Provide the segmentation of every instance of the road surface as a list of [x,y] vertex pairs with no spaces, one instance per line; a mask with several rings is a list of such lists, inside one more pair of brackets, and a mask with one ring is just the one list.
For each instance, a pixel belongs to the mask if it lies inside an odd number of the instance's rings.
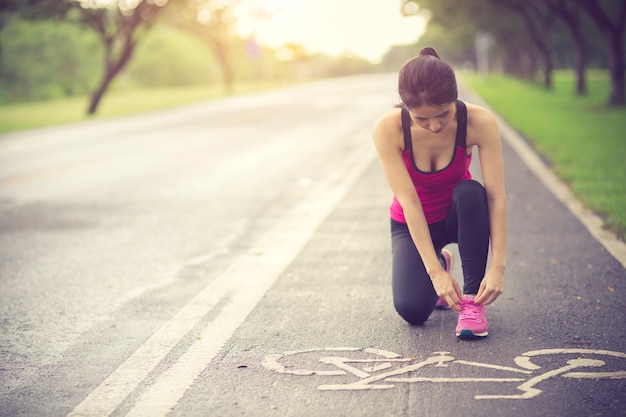
[[[509,218],[508,266],[505,293],[488,310],[490,337],[469,343],[454,338],[455,312],[437,310],[423,327],[408,326],[393,310],[390,287],[390,247],[388,208],[391,197],[372,146],[371,129],[378,116],[397,101],[394,75],[371,75],[324,81],[271,92],[201,103],[161,112],[0,136],[0,416],[449,416],[605,416],[626,415],[626,276],[623,264],[606,250],[504,142]],[[472,94],[464,90],[461,98],[472,101]]]

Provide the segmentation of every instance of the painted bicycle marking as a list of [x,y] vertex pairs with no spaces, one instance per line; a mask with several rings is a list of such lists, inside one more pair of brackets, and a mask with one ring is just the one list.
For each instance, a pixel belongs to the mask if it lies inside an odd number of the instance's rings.
[[[599,370],[607,365],[607,361],[620,362],[620,369],[626,369],[626,353],[604,350],[580,349],[545,349],[526,352],[514,358],[515,367],[456,359],[447,352],[434,352],[431,356],[420,360],[384,350],[346,347],[299,350],[267,355],[262,363],[265,368],[277,373],[304,376],[316,375],[330,377],[351,375],[359,379],[355,381],[341,384],[324,384],[317,387],[320,391],[393,389],[399,383],[518,383],[516,389],[522,393],[512,394],[492,394],[474,395],[476,400],[497,399],[530,399],[539,396],[543,391],[536,387],[539,383],[558,377],[578,379],[626,379],[626,370]],[[284,363],[303,356],[318,358],[316,363],[325,365],[325,370],[302,369]],[[545,371],[535,362],[542,357],[560,357],[568,357],[563,366]],[[445,369],[454,364],[456,368],[468,369],[480,375],[472,376],[445,376]],[[444,371],[444,376],[414,375],[433,369]],[[483,376],[484,370],[496,372],[507,376]]]

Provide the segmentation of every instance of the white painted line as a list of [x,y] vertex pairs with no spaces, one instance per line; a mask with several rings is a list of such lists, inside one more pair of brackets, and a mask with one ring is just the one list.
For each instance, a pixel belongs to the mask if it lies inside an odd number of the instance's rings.
[[500,378],[478,377],[453,377],[449,378],[441,377],[410,377],[406,378],[388,378],[384,381],[392,382],[411,383],[427,382],[440,383],[460,383],[483,382],[496,382],[500,383],[517,382],[521,382],[526,381],[522,378]]
[[464,83],[463,88],[472,94],[472,102],[490,109],[497,117],[503,138],[508,142],[525,164],[539,179],[571,212],[587,229],[596,240],[626,268],[626,243],[617,238],[615,234],[603,228],[604,221],[580,202],[571,191],[543,162],[540,158],[516,131],[509,125],[476,93]]
[[[218,316],[209,323],[190,347],[143,392],[127,415],[157,417],[166,415],[179,401],[277,279],[304,247],[316,230],[344,196],[374,158],[375,154],[370,140],[363,140],[361,145],[345,158],[344,163],[321,183],[312,187],[308,197],[291,210],[227,270],[202,291],[149,339],[82,402],[70,413],[69,417],[110,415],[146,378],[183,337],[189,334],[219,302],[223,305]],[[369,132],[363,132],[359,134],[369,139]]]
[[500,366],[501,365],[486,364],[469,361],[460,360],[456,360],[455,363],[467,365],[476,367],[480,367],[499,370],[510,372],[520,373],[527,374],[531,374],[532,372],[528,370],[523,369],[523,370],[515,368]]
[[605,355],[620,358],[626,359],[626,353],[606,350],[587,349],[573,348],[563,348],[559,349],[544,349],[531,351],[521,354],[526,357],[531,357],[547,355],[574,354],[584,354]]

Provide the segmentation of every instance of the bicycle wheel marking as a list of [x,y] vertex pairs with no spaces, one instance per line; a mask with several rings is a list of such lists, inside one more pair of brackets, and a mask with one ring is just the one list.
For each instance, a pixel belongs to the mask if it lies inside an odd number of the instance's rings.
[[[521,383],[515,388],[522,393],[495,394],[474,396],[476,400],[529,399],[539,396],[543,391],[536,385],[553,378],[560,377],[578,379],[626,379],[626,370],[606,371],[596,372],[602,367],[606,366],[606,361],[594,358],[579,357],[567,360],[564,366],[546,371],[539,371],[543,368],[531,361],[542,356],[581,355],[618,359],[626,359],[626,353],[603,350],[581,349],[545,349],[526,352],[514,358],[516,367],[456,359],[447,352],[435,352],[430,356],[422,360],[403,356],[391,351],[369,348],[338,347],[340,348],[315,348],[268,355],[263,359],[263,366],[267,369],[281,374],[355,377],[357,380],[348,383],[322,384],[316,389],[328,391],[345,391],[392,389],[399,383]],[[507,376],[497,377],[478,376],[474,377],[416,376],[409,373],[418,373],[428,368],[447,368],[453,364],[459,365],[466,369],[485,369],[507,374]],[[312,356],[317,358],[316,364],[320,364],[327,369],[300,369],[293,365],[284,365],[288,357],[300,357],[304,355]],[[328,355],[331,352],[340,354],[335,356]],[[587,371],[574,371],[584,367]]]

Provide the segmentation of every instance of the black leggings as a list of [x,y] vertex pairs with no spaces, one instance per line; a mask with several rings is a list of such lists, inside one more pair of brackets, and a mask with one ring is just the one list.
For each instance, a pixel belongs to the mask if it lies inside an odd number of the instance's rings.
[[[481,184],[473,180],[467,180],[458,184],[454,190],[451,206],[445,220],[429,225],[431,235],[435,249],[438,255],[444,246],[450,243],[458,243],[464,278],[463,294],[476,294],[485,273],[490,235],[488,209],[485,190]],[[409,232],[407,225],[391,219],[392,245],[392,285],[394,304],[397,311],[403,319],[412,324],[423,324],[433,311],[438,298],[426,269]]]

